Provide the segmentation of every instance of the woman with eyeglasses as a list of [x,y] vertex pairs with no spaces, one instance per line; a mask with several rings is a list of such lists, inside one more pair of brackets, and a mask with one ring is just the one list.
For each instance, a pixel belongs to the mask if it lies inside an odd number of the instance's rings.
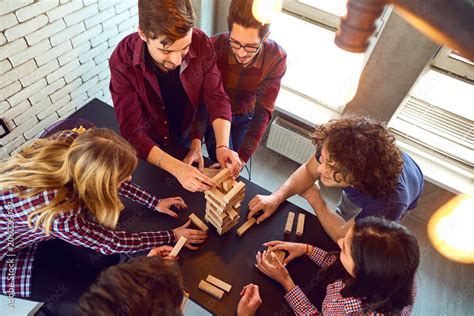
[[[108,265],[118,263],[118,256],[102,256],[150,249],[158,246],[174,244],[182,235],[188,238],[186,246],[191,249],[198,249],[193,244],[203,243],[208,236],[204,232],[187,228],[191,222],[172,230],[130,233],[116,229],[120,214],[124,207],[118,196],[126,197],[155,211],[178,217],[169,207],[185,208],[186,204],[179,196],[160,200],[129,181],[138,163],[136,152],[125,140],[110,130],[102,128],[93,128],[80,134],[72,131],[63,131],[45,139],[38,139],[11,158],[0,163],[0,242],[1,292],[5,295],[46,301],[62,287],[66,289],[59,299],[78,296],[95,280],[101,264]],[[92,249],[92,253],[84,252],[84,248]],[[90,269],[84,272],[81,267]]]
[[[342,315],[349,314],[353,315],[372,314],[381,315],[385,314],[410,315],[414,303],[415,293],[415,274],[419,264],[420,254],[417,240],[405,227],[395,222],[377,217],[369,217],[357,222],[337,243],[342,250],[339,254],[329,253],[315,246],[299,243],[273,241],[263,244],[271,248],[269,252],[257,253],[256,260],[256,267],[262,272],[282,285],[286,292],[285,298],[296,315]],[[326,295],[320,311],[312,304],[302,291],[293,281],[285,266],[296,258],[305,255],[309,256],[312,261],[322,269],[318,273],[318,277],[326,288]],[[289,253],[283,264],[276,260],[268,260],[276,257],[271,250],[283,250]]]

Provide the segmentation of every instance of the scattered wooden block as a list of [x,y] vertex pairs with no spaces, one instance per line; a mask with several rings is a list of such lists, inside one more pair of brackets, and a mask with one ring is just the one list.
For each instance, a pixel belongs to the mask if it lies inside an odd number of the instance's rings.
[[201,280],[198,286],[199,288],[200,289],[209,294],[220,300],[221,300],[224,294],[224,291],[218,288],[204,280]]
[[229,169],[225,168],[224,168],[220,170],[220,172],[215,175],[215,176],[211,179],[215,181],[217,185],[221,184],[222,182],[230,176],[231,176]]
[[294,220],[295,214],[294,212],[289,212],[288,215],[285,227],[285,233],[287,233],[287,234],[291,233]]
[[217,175],[220,171],[220,169],[214,168],[204,168],[203,171],[204,175],[205,175],[210,178],[212,178]]
[[298,217],[296,233],[297,236],[302,236],[302,235],[304,231],[305,214],[301,213],[299,213]]
[[176,244],[173,248],[169,255],[169,256],[174,257],[176,257],[182,248],[185,244],[187,240],[184,236],[181,236],[177,243]]
[[231,202],[229,201],[235,196],[245,187],[245,183],[241,182],[239,182],[223,197],[223,201],[227,203]]
[[228,293],[231,291],[232,286],[225,282],[211,275],[208,275],[206,279],[206,281],[218,287]]
[[208,227],[202,220],[193,213],[189,215],[189,217],[193,223],[195,225],[200,229],[203,231],[207,232],[209,228]]
[[253,217],[252,217],[246,221],[243,225],[238,228],[237,233],[240,237],[241,236],[256,223],[256,219]]

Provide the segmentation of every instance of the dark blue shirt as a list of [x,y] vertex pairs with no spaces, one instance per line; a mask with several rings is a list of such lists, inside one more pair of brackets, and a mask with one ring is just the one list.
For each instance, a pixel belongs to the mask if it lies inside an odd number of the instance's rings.
[[361,210],[355,218],[356,221],[369,216],[383,216],[390,220],[399,221],[405,211],[415,208],[419,198],[424,188],[424,177],[419,167],[408,154],[402,152],[402,157],[404,162],[402,172],[400,176],[396,187],[396,191],[389,196],[381,197],[376,199],[363,193],[359,190],[353,187],[348,187],[343,189],[343,193],[354,205],[359,206]]

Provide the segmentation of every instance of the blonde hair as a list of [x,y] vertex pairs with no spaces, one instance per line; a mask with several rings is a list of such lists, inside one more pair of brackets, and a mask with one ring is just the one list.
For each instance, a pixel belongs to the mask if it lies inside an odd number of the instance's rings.
[[115,228],[121,211],[124,207],[118,196],[118,188],[121,182],[131,175],[136,167],[138,162],[134,148],[123,139],[111,130],[103,128],[93,128],[78,136],[72,143],[62,139],[38,139],[8,160],[0,164],[0,188],[12,188],[18,191],[23,198],[31,197],[45,190],[55,190],[55,197],[44,206],[35,210],[28,215],[28,226],[33,227],[33,217],[37,216],[34,221],[35,230],[41,226],[48,236],[50,232],[52,222],[59,213],[70,211],[77,208],[82,204],[88,209],[98,223],[109,228]]

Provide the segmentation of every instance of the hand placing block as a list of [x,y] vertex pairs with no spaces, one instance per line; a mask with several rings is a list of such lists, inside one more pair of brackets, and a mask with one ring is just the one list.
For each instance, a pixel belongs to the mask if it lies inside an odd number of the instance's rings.
[[187,239],[183,236],[182,235],[176,244],[173,248],[169,255],[169,256],[174,257],[176,257],[180,251],[187,241]]
[[206,281],[219,288],[223,290],[228,293],[231,291],[232,286],[225,282],[211,275],[208,275],[206,279]]
[[304,231],[305,214],[301,213],[299,213],[298,217],[297,226],[296,235],[301,237]]
[[193,213],[189,215],[189,217],[193,223],[195,225],[200,229],[203,231],[207,232],[208,230],[208,226],[198,217]]
[[201,280],[198,286],[199,288],[200,289],[209,294],[220,300],[221,300],[224,294],[224,291],[218,288],[204,280]]
[[287,234],[291,233],[293,225],[295,214],[294,212],[289,212],[288,215],[285,227],[285,233]]
[[253,217],[252,217],[246,221],[243,225],[238,228],[237,233],[240,237],[241,236],[256,223],[256,219]]

